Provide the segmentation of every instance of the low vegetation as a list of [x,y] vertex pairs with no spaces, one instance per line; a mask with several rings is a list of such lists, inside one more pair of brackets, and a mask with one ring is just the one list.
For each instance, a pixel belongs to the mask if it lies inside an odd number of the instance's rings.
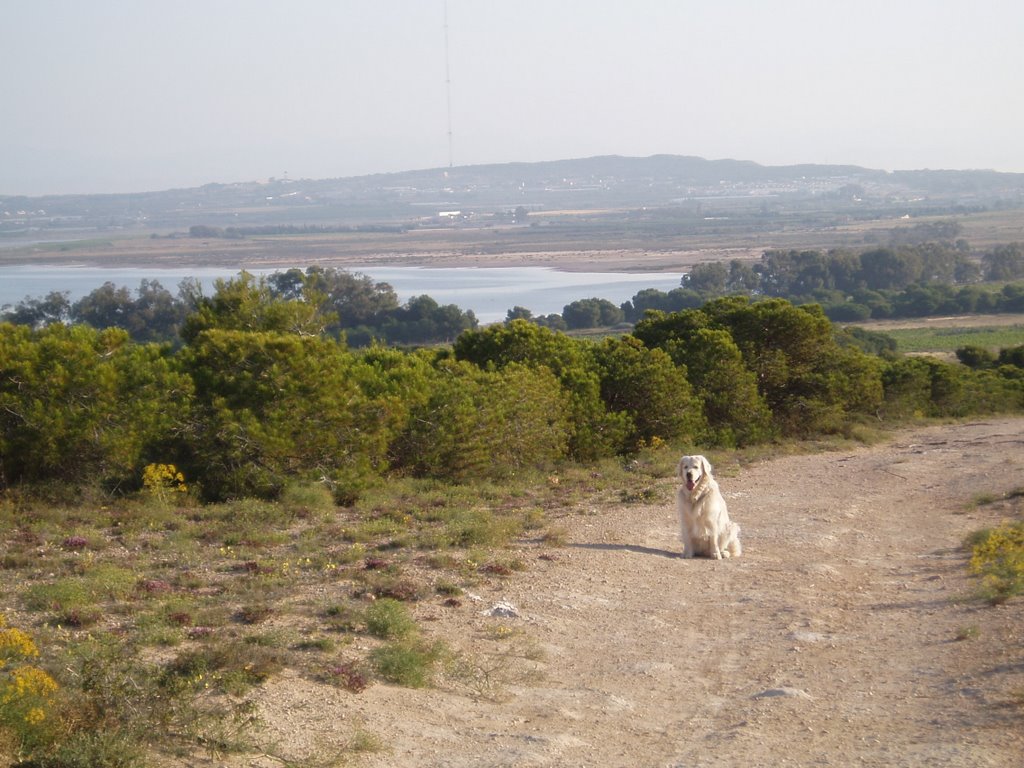
[[[529,672],[530,649],[512,651],[506,637],[486,637],[473,652],[447,647],[417,621],[420,606],[458,605],[477,584],[510,578],[528,566],[507,545],[556,546],[564,536],[559,519],[607,504],[667,502],[676,456],[693,445],[746,450],[803,438],[846,440],[902,419],[1016,411],[1024,409],[1024,377],[1015,352],[970,365],[872,352],[873,338],[836,329],[819,307],[727,296],[683,312],[651,312],[630,333],[590,342],[523,320],[462,332],[452,345],[411,351],[375,346],[355,350],[320,327],[307,299],[271,297],[232,284],[185,322],[182,345],[132,342],[126,331],[54,324],[42,328],[0,323],[0,588],[9,607],[0,631],[0,755],[21,766],[143,766],[156,753],[177,756],[252,747],[258,719],[253,693],[286,670],[355,694],[380,681],[411,686],[446,684],[491,696],[502,679]],[[1019,530],[1007,527],[977,539],[975,569],[997,594],[1013,595],[1019,580]],[[353,745],[373,742],[353,733]]]
[[[10,609],[0,630],[0,757],[24,766],[145,766],[158,754],[174,757],[255,749],[260,740],[255,694],[285,671],[356,694],[379,682],[417,687],[439,683],[473,695],[497,696],[503,681],[524,678],[531,650],[512,646],[504,633],[484,638],[473,649],[457,651],[430,635],[417,617],[424,605],[437,610],[466,601],[465,593],[529,567],[505,548],[528,539],[543,548],[547,526],[602,503],[619,501],[606,488],[647,488],[672,474],[674,455],[664,446],[642,452],[628,462],[609,459],[594,465],[566,465],[556,476],[529,472],[502,482],[459,485],[408,478],[372,488],[350,506],[338,507],[324,484],[294,481],[272,502],[247,498],[205,504],[177,466],[146,467],[143,476],[163,479],[117,497],[90,491],[64,501],[9,491],[0,505],[3,539],[0,585]],[[353,733],[353,743],[370,744],[369,735]]]
[[[895,340],[897,351],[904,354],[921,353],[955,353],[962,348],[983,350],[982,354],[990,358],[990,362],[995,362],[999,354],[990,352],[994,350],[1020,348],[1024,339],[1024,323],[1014,325],[937,328],[923,327],[891,329],[885,331],[885,335]],[[961,358],[961,362],[969,363],[968,359]]]
[[1013,491],[1000,499],[986,498],[978,501],[983,504],[1003,503],[1012,517],[998,527],[980,530],[972,535],[967,543],[971,555],[970,570],[977,578],[977,588],[979,597],[994,605],[1003,603],[1013,597],[1024,593],[1024,516],[1021,502],[1024,497],[1024,487]]

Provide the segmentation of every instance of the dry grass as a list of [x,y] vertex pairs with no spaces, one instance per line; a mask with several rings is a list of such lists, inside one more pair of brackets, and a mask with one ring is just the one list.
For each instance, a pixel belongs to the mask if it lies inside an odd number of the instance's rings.
[[[255,689],[269,685],[285,670],[356,693],[379,681],[419,687],[461,668],[475,687],[493,689],[513,660],[505,651],[483,658],[451,651],[421,625],[417,615],[430,605],[453,608],[467,589],[515,577],[529,565],[507,546],[556,544],[563,530],[553,519],[617,499],[623,487],[642,498],[661,476],[662,457],[652,454],[627,471],[621,462],[609,462],[599,468],[567,467],[554,484],[548,476],[524,477],[509,485],[448,486],[432,482],[397,480],[370,492],[352,508],[336,507],[314,487],[292,487],[277,504],[244,499],[222,504],[200,505],[188,494],[177,494],[169,501],[146,494],[103,503],[57,506],[24,498],[1,501],[0,586],[20,624],[39,628],[38,644],[46,669],[53,671],[73,718],[63,723],[51,742],[33,748],[55,768],[72,765],[72,752],[95,767],[144,765],[146,751],[183,753],[206,750],[252,749],[250,702]],[[143,748],[123,752],[131,762],[113,761],[120,738]]]

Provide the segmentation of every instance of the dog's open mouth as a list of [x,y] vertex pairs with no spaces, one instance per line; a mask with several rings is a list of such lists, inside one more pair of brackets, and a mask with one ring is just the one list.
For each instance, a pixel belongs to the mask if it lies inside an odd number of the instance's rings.
[[686,480],[686,485],[687,489],[692,491],[695,487],[696,484],[692,479],[688,478]]

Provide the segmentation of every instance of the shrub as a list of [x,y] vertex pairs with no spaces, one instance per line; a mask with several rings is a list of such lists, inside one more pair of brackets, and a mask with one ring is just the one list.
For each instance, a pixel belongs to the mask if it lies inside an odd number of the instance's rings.
[[66,687],[62,691],[60,711],[62,726],[46,749],[39,751],[31,764],[51,768],[140,768],[146,765],[146,753],[151,747],[172,746],[179,749],[190,744],[207,743],[225,750],[252,722],[245,700],[197,695],[210,689],[236,693],[271,672],[272,650],[240,643],[206,648],[190,656],[183,654],[163,670],[140,658],[138,647],[113,636],[95,632],[70,645],[62,664],[68,675]]
[[649,349],[637,338],[629,336],[621,338],[608,338],[592,349],[600,376],[601,397],[609,411],[623,413],[628,417],[632,426],[628,444],[620,447],[631,450],[655,439],[692,441],[702,430],[704,423],[700,401],[693,394],[684,370],[677,367],[667,353],[660,349]]
[[956,358],[964,365],[973,369],[986,368],[993,367],[996,362],[996,355],[986,348],[975,345],[966,345],[955,350]]
[[629,428],[628,419],[619,414],[609,414],[601,399],[599,374],[588,349],[588,344],[518,318],[505,325],[493,325],[479,331],[463,333],[455,342],[454,352],[457,359],[468,361],[481,368],[501,369],[513,363],[519,363],[532,370],[548,370],[556,377],[568,399],[569,429],[569,452],[578,459],[590,459],[611,455],[620,445]]
[[295,510],[299,516],[328,513],[334,509],[334,498],[329,488],[323,483],[306,481],[308,482],[289,482],[283,490],[280,501],[284,506]]
[[371,635],[384,639],[401,639],[409,636],[414,632],[416,627],[415,622],[404,604],[393,598],[384,598],[376,601],[367,608],[365,615],[367,630]]
[[91,601],[91,596],[84,583],[81,579],[63,579],[55,582],[34,584],[29,587],[24,594],[23,598],[26,605],[30,610],[48,610],[59,611],[83,607]]
[[430,395],[411,409],[406,429],[393,444],[394,463],[417,474],[459,481],[470,479],[506,477],[527,466],[544,466],[565,456],[569,435],[568,402],[556,379],[547,368],[532,369],[513,363],[498,371],[484,371],[466,363],[443,361],[438,366]]
[[521,523],[511,518],[497,515],[488,510],[480,509],[454,511],[445,522],[445,534],[453,545],[463,548],[502,546],[522,530]]
[[52,712],[59,687],[56,681],[46,672],[32,663],[40,654],[32,638],[16,627],[6,627],[6,617],[0,613],[0,745],[5,740],[14,744],[20,754],[30,755],[48,744],[53,735]]
[[403,576],[399,573],[392,573],[384,571],[374,571],[363,576],[364,585],[361,594],[371,596],[377,599],[391,599],[404,602],[414,602],[420,600],[425,595],[425,590],[421,584]]
[[981,579],[981,593],[990,602],[994,604],[1002,603],[1014,596],[1024,592],[1024,522],[1018,522],[978,533],[972,540],[970,570]]
[[145,749],[135,734],[126,733],[120,730],[101,731],[77,731],[72,733],[53,748],[49,754],[18,763],[16,768],[146,768]]
[[368,674],[362,665],[350,661],[338,664],[328,668],[326,677],[327,681],[353,693],[360,693],[370,685]]
[[701,442],[726,446],[746,445],[763,441],[773,436],[772,414],[758,389],[756,375],[745,367],[741,352],[727,330],[709,328],[710,319],[700,311],[690,310],[670,315],[654,312],[636,326],[635,333],[647,346],[664,349],[685,374],[696,396],[700,400],[706,425]]
[[889,362],[883,370],[882,377],[884,396],[880,414],[887,418],[899,420],[928,414],[931,407],[931,367],[928,362],[920,358],[902,358]]
[[418,688],[426,687],[432,683],[435,665],[443,655],[443,647],[439,644],[427,644],[418,640],[405,640],[385,645],[375,650],[371,655],[371,661],[376,672],[386,681],[407,687]]
[[277,498],[292,477],[315,474],[337,487],[336,496],[354,495],[370,481],[383,461],[386,436],[376,405],[362,393],[356,380],[354,359],[340,344],[326,339],[276,333],[209,330],[199,334],[185,354],[185,365],[195,382],[198,398],[188,437],[193,468],[189,475],[199,479],[205,496],[211,500],[245,496]]
[[142,483],[144,491],[152,498],[162,503],[166,503],[179,494],[187,494],[188,488],[183,473],[173,464],[151,463],[144,468]]
[[177,694],[211,688],[236,696],[240,695],[253,686],[264,682],[284,668],[281,654],[275,649],[240,641],[231,641],[181,653],[164,668],[158,677],[159,687],[172,694]]
[[38,331],[3,323],[0,327],[0,459],[0,484],[21,481],[41,482],[58,481],[79,486],[131,484],[149,446],[173,433],[189,409],[191,387],[163,346],[130,344],[126,332],[112,328],[101,332],[85,326],[67,327],[57,324]]
[[1024,368],[1024,344],[1001,349],[998,356],[998,364],[1012,366],[1018,368]]

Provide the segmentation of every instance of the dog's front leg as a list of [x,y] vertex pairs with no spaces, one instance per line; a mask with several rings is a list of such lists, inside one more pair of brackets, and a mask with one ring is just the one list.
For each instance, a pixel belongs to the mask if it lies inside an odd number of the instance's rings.
[[685,523],[681,524],[681,536],[683,547],[682,558],[686,559],[690,559],[694,557],[694,547],[691,535]]
[[723,559],[724,553],[724,543],[722,539],[722,534],[714,534],[714,533],[708,537],[709,547],[709,556],[717,560]]

